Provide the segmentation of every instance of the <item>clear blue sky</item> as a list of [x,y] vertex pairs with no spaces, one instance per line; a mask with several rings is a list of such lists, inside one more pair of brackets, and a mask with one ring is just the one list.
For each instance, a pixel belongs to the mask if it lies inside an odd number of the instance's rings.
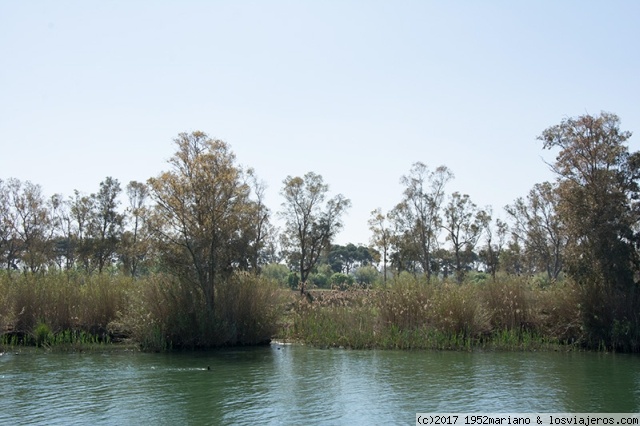
[[[542,159],[553,161],[553,154],[542,150],[536,136],[565,117],[610,110],[620,116],[623,130],[640,131],[640,2],[632,1],[160,1],[0,1],[0,180],[13,177],[41,184],[45,193],[95,192],[106,175],[119,179],[123,187],[131,180],[143,181],[167,169],[166,161],[174,151],[172,140],[179,132],[201,130],[230,144],[240,164],[254,168],[268,186],[267,202],[275,214],[282,201],[279,194],[284,177],[313,171],[322,175],[332,190],[353,200],[337,243],[368,243],[368,214],[378,206],[388,212],[401,198],[400,176],[407,174],[413,162],[422,161],[432,169],[444,163],[457,176],[446,189],[467,193],[478,206],[492,205],[495,215],[503,216],[503,208],[538,182],[553,179]],[[631,150],[639,150],[637,135],[630,140]]]

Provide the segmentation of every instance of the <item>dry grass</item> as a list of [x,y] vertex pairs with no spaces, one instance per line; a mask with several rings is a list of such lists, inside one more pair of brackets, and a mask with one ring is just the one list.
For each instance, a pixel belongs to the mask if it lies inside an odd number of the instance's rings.
[[202,293],[198,287],[184,282],[171,276],[155,275],[149,277],[137,288],[132,292],[129,304],[119,320],[112,323],[112,327],[130,335],[147,350],[165,350],[173,348],[197,348],[227,345],[253,345],[268,342],[276,332],[283,307],[282,292],[273,282],[248,274],[237,274],[228,281],[219,283],[216,292],[216,304],[213,318],[208,317]]
[[239,274],[217,287],[215,317],[207,317],[202,295],[198,288],[173,278],[158,274],[134,281],[130,278],[120,276],[53,273],[42,275],[7,273],[0,275],[0,342],[11,344],[73,343],[78,340],[91,342],[128,338],[151,350],[164,350],[176,347],[192,348],[239,344],[258,344],[268,341],[276,333],[284,304],[281,300],[282,291],[275,284],[249,274]]
[[[243,344],[259,344],[273,337],[301,341],[324,347],[470,349],[474,347],[517,349],[535,348],[550,344],[598,345],[586,334],[585,292],[568,282],[542,288],[524,278],[511,278],[481,283],[469,282],[460,285],[450,282],[425,283],[407,274],[402,275],[385,288],[313,291],[308,298],[280,288],[269,280],[246,274],[237,274],[217,287],[214,317],[207,316],[202,295],[197,287],[168,276],[156,274],[134,281],[129,278],[108,275],[58,274],[37,275],[0,273],[0,341],[13,343],[72,342],[81,339],[93,342],[127,337],[149,350],[166,350],[172,348],[193,348]],[[630,321],[611,324],[620,348],[628,341],[635,346],[635,330]]]
[[0,318],[1,334],[27,343],[35,338],[37,326],[45,326],[55,335],[65,332],[83,333],[105,337],[108,324],[117,317],[118,312],[123,308],[131,283],[128,279],[121,279],[105,276],[87,276],[59,273],[51,273],[46,275],[20,274],[12,274],[2,273],[0,277]]
[[405,274],[387,288],[367,291],[323,292],[321,297],[315,296],[312,302],[302,297],[292,306],[291,327],[285,331],[282,337],[300,340],[321,346],[342,346],[349,347],[467,349],[474,347],[514,349],[531,349],[561,343],[572,343],[581,341],[580,314],[575,289],[568,284],[543,289],[519,278],[483,283],[468,282],[461,285],[450,282],[427,284]]

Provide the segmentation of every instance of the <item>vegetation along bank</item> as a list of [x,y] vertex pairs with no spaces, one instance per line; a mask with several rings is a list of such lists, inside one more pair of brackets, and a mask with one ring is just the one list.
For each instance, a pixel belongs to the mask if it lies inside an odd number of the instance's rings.
[[119,180],[107,176],[94,194],[55,195],[46,199],[39,185],[11,178],[0,181],[0,339],[3,347],[22,345],[50,347],[127,342],[147,350],[261,344],[275,337],[305,342],[325,347],[470,349],[475,348],[532,349],[564,347],[638,352],[640,348],[640,319],[638,314],[640,225],[640,152],[629,152],[627,142],[632,133],[620,129],[620,119],[612,113],[567,118],[543,131],[538,139],[557,156],[551,166],[557,180],[536,184],[531,191],[505,208],[508,220],[493,219],[491,208],[478,208],[467,194],[445,192],[454,175],[445,165],[432,169],[417,161],[401,180],[404,189],[396,206],[387,212],[374,208],[369,223],[371,238],[369,246],[332,244],[351,202],[341,194],[332,196],[321,176],[312,172],[283,180],[282,231],[271,224],[272,214],[264,203],[264,186],[251,169],[239,166],[229,145],[199,132],[178,134],[168,170],[145,182],[131,182],[124,188],[127,201],[123,207]]

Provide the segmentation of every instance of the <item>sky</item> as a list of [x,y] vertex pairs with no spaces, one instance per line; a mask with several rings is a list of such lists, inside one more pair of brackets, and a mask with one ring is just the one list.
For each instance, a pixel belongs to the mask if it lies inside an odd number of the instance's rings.
[[[418,160],[432,169],[444,164],[456,175],[445,191],[466,193],[479,207],[491,206],[494,216],[505,218],[504,206],[527,194],[536,183],[555,179],[548,166],[556,154],[543,150],[536,136],[565,118],[608,111],[619,115],[622,129],[640,133],[640,2],[634,1],[355,1],[134,1],[0,1],[0,179],[16,178],[42,185],[45,195],[96,192],[107,175],[119,180],[123,188],[131,180],[145,181],[170,168],[166,162],[176,150],[172,140],[180,133],[198,130],[230,144],[240,166],[252,167],[267,186],[266,202],[275,216],[282,209],[281,184],[287,176],[301,176],[310,171],[322,175],[331,195],[342,194],[353,202],[335,243],[368,244],[370,212],[379,207],[386,213],[402,199],[401,179]],[[637,135],[628,141],[631,151],[640,149]]]

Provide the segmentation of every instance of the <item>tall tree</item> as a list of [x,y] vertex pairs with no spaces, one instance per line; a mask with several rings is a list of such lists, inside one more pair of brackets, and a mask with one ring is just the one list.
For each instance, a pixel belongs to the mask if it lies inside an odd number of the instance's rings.
[[458,192],[455,192],[451,195],[450,200],[445,209],[445,215],[444,228],[447,233],[447,239],[452,243],[455,260],[457,282],[461,283],[463,279],[467,262],[463,262],[463,256],[471,253],[475,247],[483,231],[486,227],[491,219],[488,213],[484,210],[478,209],[476,205],[472,202],[467,194],[462,195]]
[[127,208],[127,213],[130,218],[129,229],[123,233],[122,239],[121,256],[126,273],[134,277],[138,276],[140,263],[144,260],[149,250],[149,236],[146,230],[145,221],[148,214],[147,201],[149,197],[149,187],[144,183],[136,181],[130,181],[126,188],[126,192],[129,204]]
[[151,197],[155,202],[154,217],[151,223],[160,243],[165,265],[183,280],[201,290],[209,318],[213,320],[215,309],[215,295],[217,283],[228,276],[238,261],[237,255],[241,241],[245,241],[246,225],[243,220],[246,216],[247,206],[252,205],[250,198],[250,188],[244,181],[242,169],[235,164],[235,156],[226,142],[210,138],[205,132],[196,131],[191,133],[182,133],[174,140],[177,150],[168,162],[172,169],[148,181]]
[[247,225],[243,243],[239,250],[238,254],[243,258],[242,265],[244,269],[252,270],[256,274],[260,272],[261,265],[269,263],[273,259],[269,251],[275,237],[275,228],[271,225],[270,218],[271,214],[269,209],[265,203],[265,198],[266,184],[257,177],[253,169],[248,169],[245,174],[245,183],[251,188],[253,196],[251,201],[244,210],[245,216],[243,222]]
[[[568,236],[565,260],[569,274],[585,289],[584,311],[586,325],[594,345],[603,342],[614,347],[630,342],[628,337],[622,340],[621,331],[633,329],[636,337],[640,337],[640,326],[638,322],[635,305],[638,295],[634,274],[638,272],[637,231],[640,220],[640,211],[637,206],[639,195],[638,180],[640,176],[640,152],[630,153],[626,143],[631,136],[631,132],[620,130],[620,119],[614,114],[603,112],[596,116],[586,115],[562,120],[560,124],[547,128],[539,137],[546,149],[558,150],[556,161],[550,166],[558,177],[558,213]],[[634,349],[638,349],[640,343],[636,343]]]
[[54,194],[50,199],[51,213],[56,231],[56,235],[54,239],[54,248],[55,260],[60,270],[64,269],[69,270],[74,266],[75,256],[74,245],[72,244],[73,234],[73,223],[70,208],[70,203],[66,202],[61,194]]
[[371,244],[380,251],[382,255],[383,279],[384,286],[387,282],[387,267],[389,260],[390,252],[392,241],[392,229],[387,215],[383,214],[381,208],[371,211],[371,216],[368,222],[372,234],[371,239]]
[[11,208],[11,188],[10,181],[6,183],[0,179],[0,261],[7,270],[17,269],[17,262],[19,258],[20,250],[20,246],[16,231],[17,227],[17,219],[15,210]]
[[34,184],[28,181],[24,183],[16,179],[10,179],[8,185],[10,189],[10,202],[16,216],[15,228],[16,234],[21,246],[21,260],[25,271],[37,272],[47,265],[53,257],[52,240],[54,229],[50,211],[39,185]]
[[339,245],[331,245],[328,255],[328,261],[331,267],[334,272],[343,273],[348,275],[354,267],[362,266],[370,264],[373,260],[373,258],[368,248],[362,245],[357,246],[352,243],[350,243],[345,246]]
[[102,272],[107,263],[110,263],[117,250],[121,235],[124,219],[124,215],[119,212],[118,209],[120,203],[118,197],[121,191],[121,188],[118,180],[108,176],[105,180],[100,183],[100,188],[97,194],[92,194],[94,205],[93,215],[91,225],[93,244],[93,255],[96,260],[98,272]]
[[563,267],[564,250],[567,243],[567,236],[557,211],[557,207],[559,199],[557,189],[553,184],[546,182],[541,184],[536,184],[529,193],[526,200],[519,198],[511,205],[506,206],[505,209],[513,221],[512,232],[517,234],[520,240],[524,242],[525,255],[529,258],[529,262],[537,269],[543,269],[551,281],[556,280]]
[[74,257],[80,262],[81,266],[87,273],[94,269],[92,262],[93,252],[93,247],[91,235],[92,231],[92,223],[94,215],[95,205],[94,198],[75,190],[73,197],[68,200],[70,216],[73,223],[73,229],[70,236],[69,244]]
[[[486,241],[484,248],[479,253],[479,257],[485,264],[494,281],[495,281],[497,272],[501,263],[501,257],[506,240],[508,229],[507,223],[498,218],[495,223],[489,223],[485,229]],[[487,211],[490,216],[492,211]]]
[[341,217],[350,205],[350,200],[339,194],[327,200],[328,185],[324,183],[322,176],[309,171],[302,177],[296,177],[288,176],[284,181],[284,186],[281,192],[285,200],[280,216],[285,220],[285,230],[282,236],[283,247],[287,250],[291,259],[295,259],[300,276],[301,288],[301,293],[304,293],[304,285],[323,251],[329,248],[333,238],[342,227]]
[[426,165],[420,162],[415,162],[412,167],[409,174],[401,178],[401,184],[405,187],[403,200],[395,207],[393,216],[398,223],[398,228],[402,229],[401,233],[405,235],[404,242],[413,245],[423,270],[427,274],[427,279],[431,280],[432,268],[432,252],[437,246],[438,235],[441,229],[442,220],[440,212],[445,195],[444,191],[445,185],[453,178],[453,174],[446,166],[440,166],[433,171],[429,170]]

